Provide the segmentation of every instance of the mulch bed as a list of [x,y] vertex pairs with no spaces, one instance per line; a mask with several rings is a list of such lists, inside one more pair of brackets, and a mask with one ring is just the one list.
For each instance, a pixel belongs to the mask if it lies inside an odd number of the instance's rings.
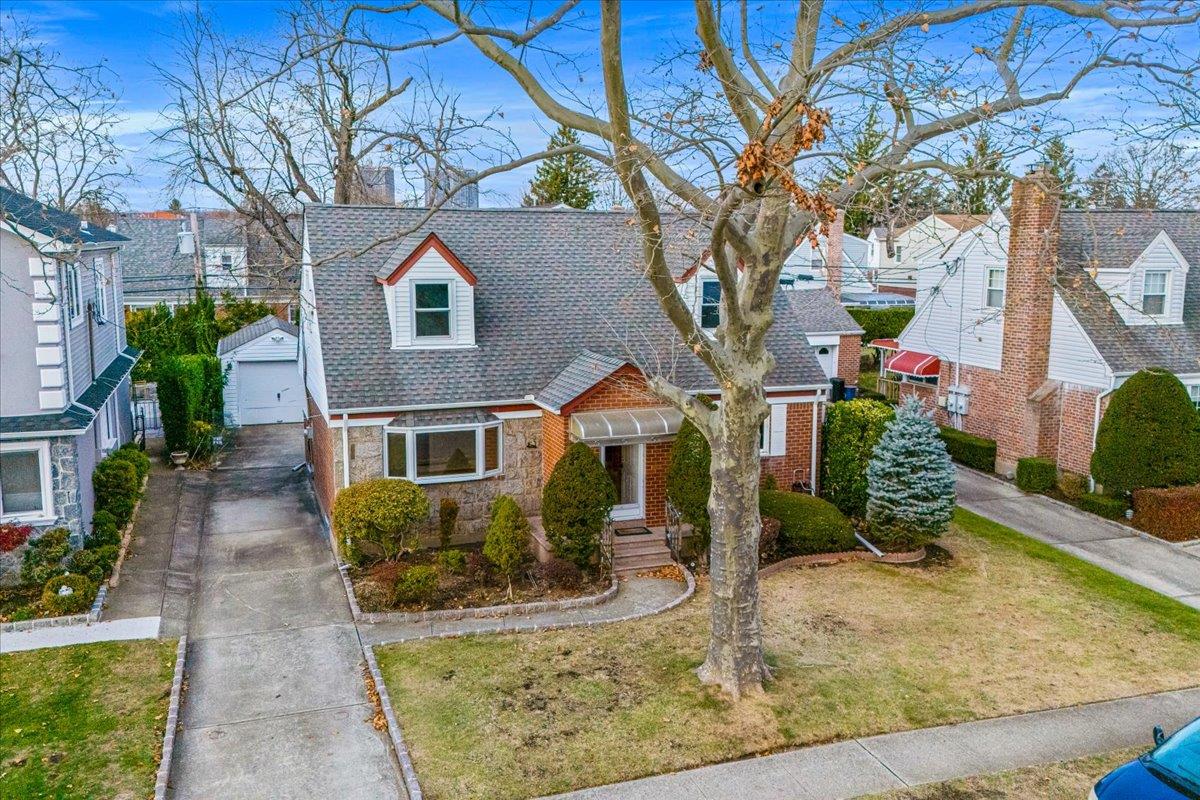
[[42,594],[42,587],[34,585],[23,585],[17,586],[0,588],[0,622],[9,622],[11,614],[19,609],[29,606],[33,606],[39,602]]
[[[362,569],[351,569],[350,575],[358,603],[364,612],[402,611],[409,612],[443,609],[482,608],[505,604],[562,600],[599,594],[609,588],[610,580],[595,574],[585,574],[579,582],[553,583],[542,575],[542,566],[534,562],[526,566],[519,580],[514,581],[512,599],[508,597],[506,581],[484,565],[479,546],[464,546],[457,548],[468,554],[468,568],[464,574],[455,574],[438,566],[438,550],[432,549],[406,554],[396,561],[384,561]],[[397,603],[390,597],[386,603],[379,603],[380,595],[365,584],[372,583],[391,588],[405,570],[418,565],[438,567],[437,591],[428,603]]]

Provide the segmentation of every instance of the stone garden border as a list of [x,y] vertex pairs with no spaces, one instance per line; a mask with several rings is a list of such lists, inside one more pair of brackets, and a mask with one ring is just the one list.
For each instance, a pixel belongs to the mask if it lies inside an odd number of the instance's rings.
[[177,647],[174,673],[163,739],[160,762],[156,775],[154,800],[165,800],[167,794],[180,706],[184,676],[187,647],[187,635],[180,637]]
[[442,620],[452,620],[524,616],[553,611],[564,611],[600,605],[616,597],[620,585],[614,574],[608,588],[598,594],[552,601],[540,601],[469,608],[437,609],[414,612],[363,612],[358,604],[351,579],[348,574],[349,566],[339,562],[338,566],[346,591],[354,621],[367,624],[386,623],[415,623]]
[[409,800],[423,800],[423,795],[411,757],[405,742],[375,655],[373,645],[364,644],[362,649],[371,676],[387,723],[388,733],[395,754],[399,763],[402,777]]
[[897,553],[887,553],[882,556],[877,556],[865,550],[847,551],[833,553],[804,555],[787,558],[760,568],[758,574],[760,578],[779,573],[793,567],[829,566],[850,561],[861,561],[890,564],[909,564],[921,561],[926,555],[925,547],[919,550]]
[[132,531],[143,501],[148,480],[148,475],[141,484],[139,498],[123,531],[117,560],[108,579],[100,585],[95,600],[87,613],[52,617],[42,617],[29,620],[0,623],[0,633],[13,633],[52,627],[59,627],[77,625],[88,625],[100,621],[109,588],[119,586],[119,572],[127,553],[132,540]]

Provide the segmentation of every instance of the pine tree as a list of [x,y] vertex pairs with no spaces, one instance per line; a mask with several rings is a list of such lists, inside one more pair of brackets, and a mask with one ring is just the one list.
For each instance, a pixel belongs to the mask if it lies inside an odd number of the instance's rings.
[[867,471],[869,481],[867,511],[869,538],[881,549],[894,552],[914,550],[924,546],[946,532],[955,506],[955,475],[952,463],[935,425],[915,398],[909,397],[902,404],[877,445]]
[[[595,200],[597,173],[589,158],[579,153],[568,153],[553,156],[543,160],[539,165],[523,202],[524,206],[549,206],[564,204],[577,209],[588,209]],[[576,132],[563,124],[552,136],[547,149],[555,149],[580,143]]]
[[989,214],[1006,201],[1012,180],[1005,175],[970,174],[975,171],[996,172],[1004,169],[1004,158],[1001,150],[992,150],[988,134],[984,131],[979,134],[970,153],[963,162],[962,169],[966,174],[954,176],[953,181],[955,186],[954,197],[958,212],[972,214]]
[[[877,107],[872,106],[856,137],[840,163],[836,163],[831,167],[829,176],[824,183],[827,190],[832,190],[852,180],[858,172],[877,161],[884,151],[887,134],[880,127]],[[866,185],[845,203],[845,231],[854,235],[866,236],[875,222],[886,214],[888,194],[885,187],[890,181],[886,177],[873,184]]]
[[1073,150],[1067,146],[1061,137],[1054,137],[1047,143],[1044,153],[1044,158],[1050,172],[1059,180],[1061,187],[1062,206],[1066,208],[1080,208],[1084,206],[1083,199],[1075,189],[1077,178]]

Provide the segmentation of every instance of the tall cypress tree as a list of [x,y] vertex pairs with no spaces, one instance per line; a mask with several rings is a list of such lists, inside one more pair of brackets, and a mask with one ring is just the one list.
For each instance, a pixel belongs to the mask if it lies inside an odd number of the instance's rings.
[[[840,162],[833,165],[825,182],[825,188],[832,190],[852,180],[857,173],[874,163],[884,152],[887,135],[880,125],[877,107],[872,106],[863,122],[858,134]],[[888,175],[866,186],[850,198],[845,207],[845,228],[847,232],[860,236],[867,235],[875,221],[885,216],[888,204],[888,194],[887,187],[891,181]]]
[[1054,137],[1047,144],[1044,152],[1044,156],[1048,169],[1060,181],[1062,196],[1062,206],[1068,208],[1083,208],[1083,200],[1076,190],[1077,174],[1074,164],[1073,150],[1067,146],[1061,137]]
[[973,171],[1001,171],[1004,167],[1004,157],[1001,151],[992,149],[987,131],[982,131],[976,139],[972,150],[963,161],[962,168],[967,174],[952,178],[955,186],[954,197],[958,212],[972,214],[989,214],[1006,201],[1012,180],[1004,175],[968,174]]
[[[595,200],[597,173],[589,158],[579,153],[567,153],[549,157],[540,163],[523,202],[524,206],[549,206],[563,204],[579,209],[588,209]],[[556,149],[580,143],[577,132],[563,125],[552,135],[547,149]]]

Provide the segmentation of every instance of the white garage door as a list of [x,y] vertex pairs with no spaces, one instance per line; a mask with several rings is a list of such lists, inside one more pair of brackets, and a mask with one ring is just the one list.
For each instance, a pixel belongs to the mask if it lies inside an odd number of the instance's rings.
[[239,417],[240,425],[247,425],[303,421],[305,398],[298,364],[294,361],[239,361],[237,367]]

